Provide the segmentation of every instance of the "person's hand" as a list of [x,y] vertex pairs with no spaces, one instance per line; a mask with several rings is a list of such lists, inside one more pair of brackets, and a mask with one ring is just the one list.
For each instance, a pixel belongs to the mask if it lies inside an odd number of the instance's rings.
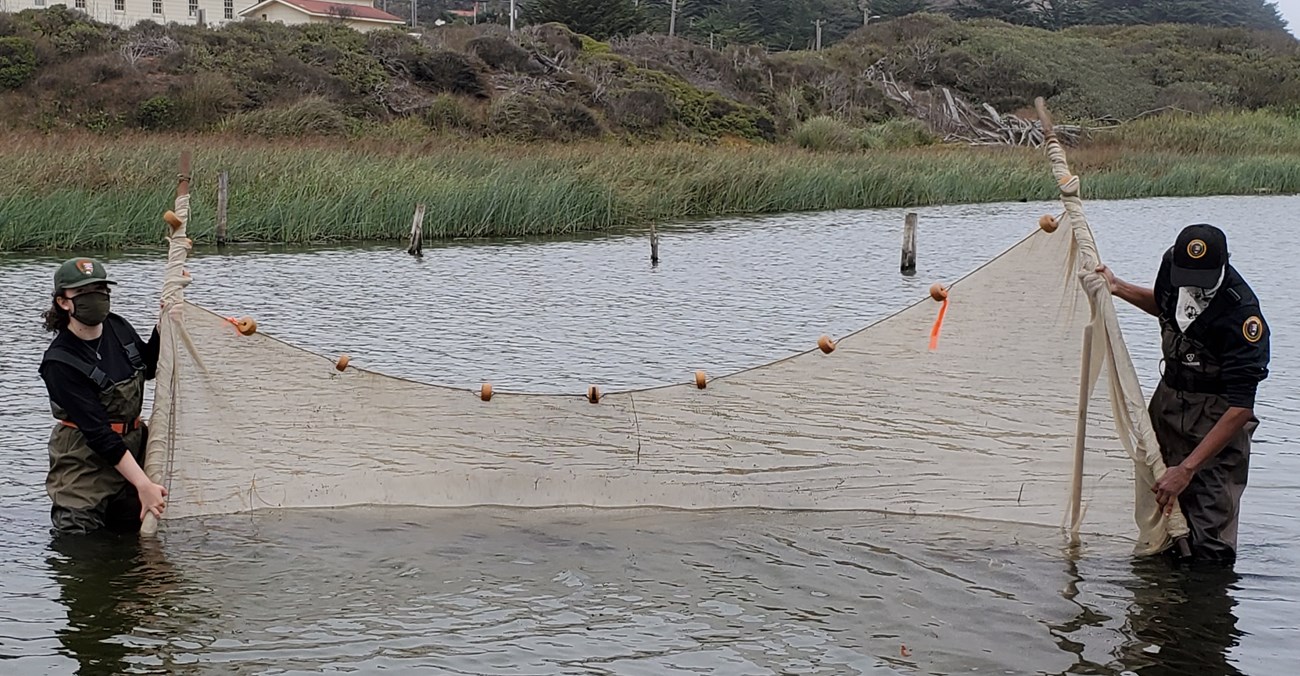
[[1109,291],[1112,295],[1118,292],[1120,282],[1113,272],[1106,265],[1102,264],[1096,268],[1096,272],[1102,276],[1106,281]]
[[1178,504],[1178,497],[1188,486],[1192,477],[1191,471],[1181,465],[1168,468],[1161,478],[1156,482],[1152,489],[1156,496],[1157,501],[1163,511],[1164,515],[1168,516]]
[[140,515],[142,522],[148,513],[152,512],[156,517],[160,518],[166,506],[165,498],[168,494],[167,488],[152,482],[147,482],[140,486],[137,490],[142,509]]

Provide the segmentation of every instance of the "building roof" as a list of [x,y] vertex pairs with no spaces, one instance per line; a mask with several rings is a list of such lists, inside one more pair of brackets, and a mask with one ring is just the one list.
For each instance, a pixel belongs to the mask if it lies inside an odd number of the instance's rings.
[[405,24],[405,20],[374,7],[365,5],[342,2],[330,2],[326,0],[265,0],[238,12],[241,15],[250,14],[259,9],[273,3],[279,3],[292,7],[310,15],[325,17],[344,17],[357,20],[399,24]]

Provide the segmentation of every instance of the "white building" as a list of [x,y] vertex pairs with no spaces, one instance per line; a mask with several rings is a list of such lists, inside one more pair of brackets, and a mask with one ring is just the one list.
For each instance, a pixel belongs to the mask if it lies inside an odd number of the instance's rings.
[[84,13],[99,22],[119,25],[126,28],[145,20],[161,23],[197,24],[201,21],[209,26],[218,26],[247,18],[297,24],[327,21],[339,21],[361,31],[404,26],[404,20],[374,7],[371,0],[249,0],[0,0],[0,12],[16,12],[26,9],[43,9],[60,4]]

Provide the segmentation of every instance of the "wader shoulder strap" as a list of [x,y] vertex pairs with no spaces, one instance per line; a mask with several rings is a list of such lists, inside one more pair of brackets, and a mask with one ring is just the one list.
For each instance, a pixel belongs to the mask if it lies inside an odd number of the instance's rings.
[[134,331],[130,329],[129,325],[124,326],[125,320],[115,315],[110,315],[110,320],[113,326],[115,334],[122,345],[134,370],[144,370],[145,366],[143,358],[136,344],[134,337]]
[[61,348],[55,348],[47,351],[42,361],[62,363],[72,367],[87,377],[98,387],[101,392],[106,392],[114,387],[115,383],[96,365],[83,358],[77,356],[68,350]]

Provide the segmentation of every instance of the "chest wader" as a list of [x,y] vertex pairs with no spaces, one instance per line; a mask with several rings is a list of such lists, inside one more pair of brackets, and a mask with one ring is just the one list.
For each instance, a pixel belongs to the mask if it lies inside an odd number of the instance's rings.
[[[1206,349],[1202,342],[1183,333],[1173,321],[1161,319],[1164,373],[1149,404],[1149,412],[1164,461],[1169,468],[1179,464],[1191,454],[1229,408],[1220,376],[1222,365],[1218,357]],[[1234,436],[1220,453],[1194,474],[1179,500],[1190,530],[1192,552],[1196,558],[1231,562],[1235,560],[1241,499],[1247,484],[1251,438],[1259,422],[1252,420]]]
[[[53,416],[61,422],[53,428],[49,441],[49,469],[46,482],[47,492],[52,500],[51,519],[55,531],[59,533],[85,533],[105,528],[116,531],[138,531],[140,524],[139,514],[141,507],[136,490],[108,461],[89,447],[81,431],[69,421],[66,411],[51,401]],[[124,345],[133,368],[132,376],[120,382],[113,382],[94,364],[68,351],[52,350],[44,358],[74,366],[95,383],[114,431],[122,436],[130,452],[143,467],[148,429],[140,420],[144,399],[145,365],[134,343]]]

